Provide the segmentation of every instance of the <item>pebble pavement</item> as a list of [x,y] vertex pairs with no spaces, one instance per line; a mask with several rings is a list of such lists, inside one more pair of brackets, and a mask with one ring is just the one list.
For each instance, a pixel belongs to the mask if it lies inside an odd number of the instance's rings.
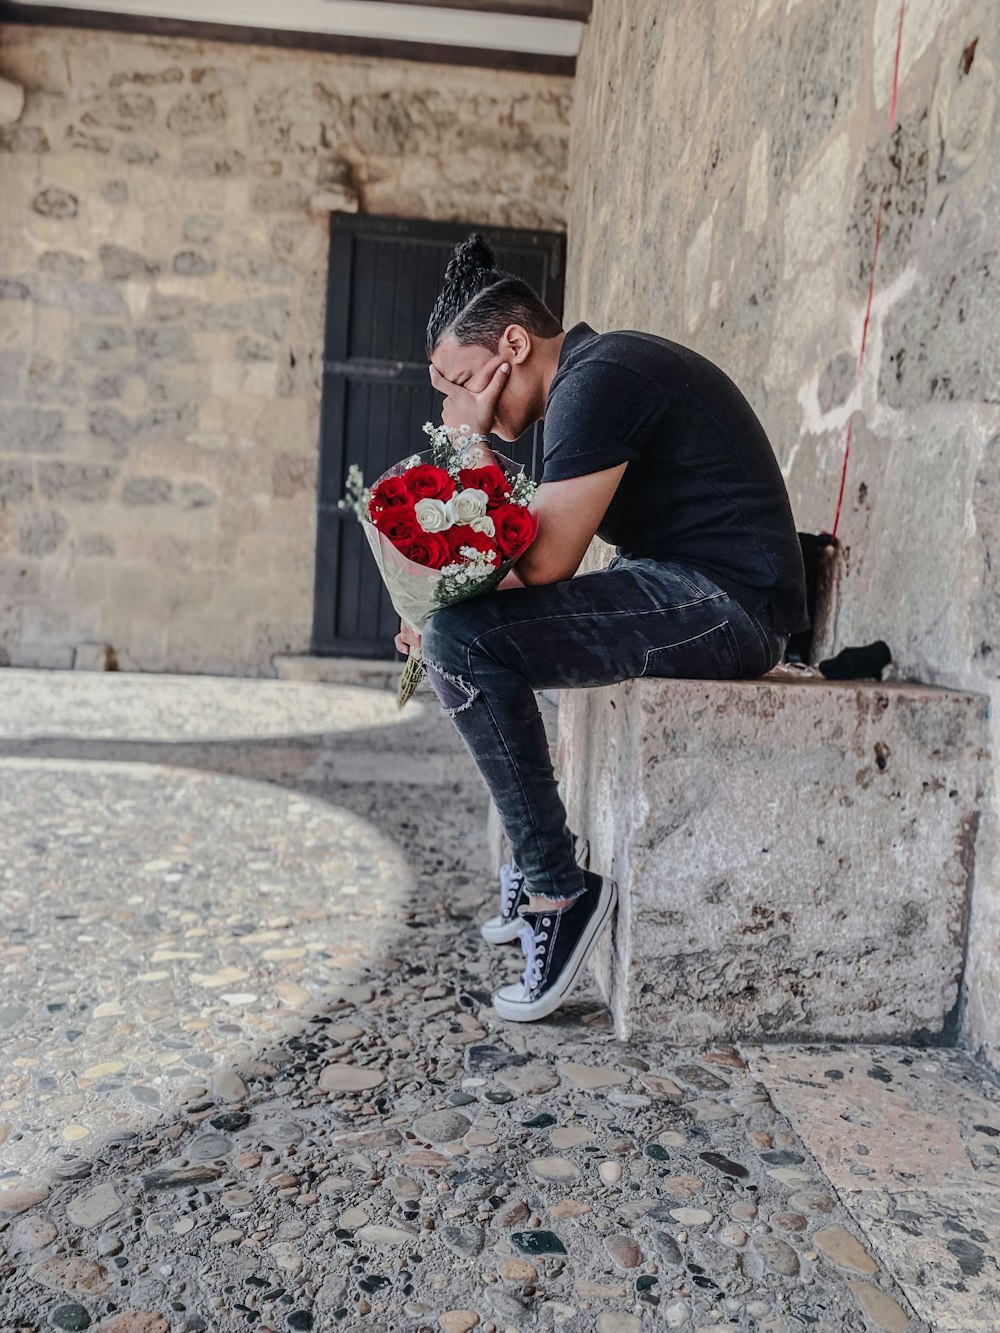
[[490,949],[477,927],[496,908],[485,855],[485,796],[466,752],[431,697],[422,694],[400,715],[390,693],[346,685],[4,670],[0,688],[0,1331],[93,1329],[108,1333],[352,1330],[417,1333],[546,1329],[630,1333],[656,1328],[703,1333],[996,1333],[1000,1320],[1000,1088],[962,1051],[940,1048],[722,1045],[693,1049],[616,1042],[596,992],[585,987],[547,1023],[514,1026],[498,1018],[488,997],[523,966],[517,945]]

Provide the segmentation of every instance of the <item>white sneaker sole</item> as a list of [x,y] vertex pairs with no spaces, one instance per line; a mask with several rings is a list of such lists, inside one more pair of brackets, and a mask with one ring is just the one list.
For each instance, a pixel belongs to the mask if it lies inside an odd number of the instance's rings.
[[498,915],[481,924],[480,931],[482,938],[490,944],[500,944],[512,942],[518,938],[523,922],[519,916],[505,922],[502,916]]
[[492,997],[494,1008],[501,1017],[513,1021],[534,1021],[548,1016],[566,1000],[575,986],[603,930],[610,920],[616,906],[618,895],[616,882],[604,878],[598,905],[587,928],[570,957],[558,982],[543,996],[533,1002],[524,999],[523,985],[515,983],[500,988]]
[[[512,942],[518,939],[522,924],[520,917],[516,915],[506,922],[499,913],[481,925],[480,930],[481,937],[489,944],[503,944]],[[589,866],[589,840],[577,835],[575,842],[576,861],[583,869]]]

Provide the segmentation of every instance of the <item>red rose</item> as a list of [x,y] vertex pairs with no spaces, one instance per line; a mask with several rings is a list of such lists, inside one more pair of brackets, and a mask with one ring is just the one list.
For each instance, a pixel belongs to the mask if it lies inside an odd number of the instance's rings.
[[450,544],[443,534],[422,532],[398,548],[407,558],[426,568],[439,569],[451,562],[453,558]]
[[454,560],[462,559],[460,551],[463,546],[470,546],[478,551],[491,552],[499,558],[496,541],[485,533],[476,530],[469,525],[453,525],[447,532]]
[[420,464],[408,470],[403,476],[407,489],[414,500],[430,498],[446,501],[454,494],[456,487],[455,479],[443,468],[428,464]]
[[390,476],[377,483],[372,491],[369,503],[369,513],[373,518],[376,511],[396,506],[412,505],[413,499],[402,477]]
[[375,527],[397,547],[420,535],[422,531],[412,503],[405,505],[396,505],[378,511],[371,517]]
[[459,480],[463,489],[481,489],[487,494],[488,508],[507,502],[510,496],[511,484],[502,468],[494,464],[479,468],[465,468],[459,470]]
[[496,542],[504,558],[514,558],[521,555],[537,534],[537,522],[527,507],[514,504],[505,504],[490,512],[495,526]]

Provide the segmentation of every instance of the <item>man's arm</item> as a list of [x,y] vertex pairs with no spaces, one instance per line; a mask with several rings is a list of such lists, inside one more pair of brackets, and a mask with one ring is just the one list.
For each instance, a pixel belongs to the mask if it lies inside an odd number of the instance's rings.
[[572,577],[578,568],[612,499],[627,465],[623,462],[611,468],[560,481],[542,482],[528,507],[538,520],[538,534],[529,548],[515,563],[512,571],[519,583],[503,581],[502,587],[549,584]]

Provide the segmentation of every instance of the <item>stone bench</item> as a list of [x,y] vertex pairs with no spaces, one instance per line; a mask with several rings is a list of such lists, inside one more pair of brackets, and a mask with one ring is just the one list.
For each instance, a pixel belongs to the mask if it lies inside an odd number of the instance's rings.
[[955,1037],[979,809],[988,774],[988,699],[922,685],[794,679],[778,675],[750,681],[637,680],[611,687],[560,692],[558,763],[571,826],[590,837],[590,866],[617,878],[621,896],[615,931],[604,938],[595,971],[621,1038],[653,1036],[684,1044],[721,1039],[936,1041]]

